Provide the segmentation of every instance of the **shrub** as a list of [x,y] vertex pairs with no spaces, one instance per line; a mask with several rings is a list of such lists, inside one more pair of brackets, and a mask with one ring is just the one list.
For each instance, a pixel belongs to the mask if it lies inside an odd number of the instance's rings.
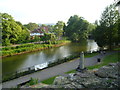
[[2,48],[2,50],[10,50],[12,48],[10,47],[6,47]]
[[25,84],[29,86],[33,85],[38,84],[38,79],[35,79],[31,78],[29,82],[30,83]]

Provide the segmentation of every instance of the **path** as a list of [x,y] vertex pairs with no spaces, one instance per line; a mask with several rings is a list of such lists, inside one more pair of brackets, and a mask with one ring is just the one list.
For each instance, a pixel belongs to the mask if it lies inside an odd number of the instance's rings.
[[[41,81],[57,75],[60,75],[66,72],[71,70],[76,69],[79,64],[79,59],[75,59],[77,60],[73,60],[59,65],[49,68],[45,69],[41,71],[36,72],[25,76],[20,77],[16,79],[2,83],[2,87],[5,88],[9,88],[14,87],[23,82],[28,81],[32,76],[32,78],[36,78],[40,80]],[[90,58],[85,58],[85,66],[90,66],[94,65],[98,63],[97,60],[97,58],[101,58],[101,61],[104,57],[105,56],[113,53],[115,52],[107,52],[105,55],[101,54],[95,56]]]

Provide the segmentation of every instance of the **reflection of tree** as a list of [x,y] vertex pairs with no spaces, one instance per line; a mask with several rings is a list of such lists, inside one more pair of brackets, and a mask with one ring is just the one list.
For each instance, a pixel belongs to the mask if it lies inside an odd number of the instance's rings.
[[4,58],[2,60],[2,72],[3,74],[7,72],[8,73],[14,71],[15,71],[20,68],[22,68],[20,67],[24,64],[28,57],[25,53],[24,55],[13,56]]
[[18,69],[28,67],[39,64],[47,62],[52,61],[59,59],[60,59],[65,56],[69,56],[71,53],[71,55],[80,53],[82,51],[86,51],[87,49],[88,44],[91,43],[92,46],[92,43],[96,43],[93,41],[84,41],[80,43],[71,43],[64,46],[59,47],[55,48],[52,48],[37,52],[27,53],[29,54],[24,54],[16,56],[9,57],[5,58],[3,58],[3,73],[5,72],[9,72],[14,71]]
[[86,51],[87,49],[87,41],[83,41],[80,43],[74,43],[70,45],[70,51],[76,53],[80,53],[82,51]]

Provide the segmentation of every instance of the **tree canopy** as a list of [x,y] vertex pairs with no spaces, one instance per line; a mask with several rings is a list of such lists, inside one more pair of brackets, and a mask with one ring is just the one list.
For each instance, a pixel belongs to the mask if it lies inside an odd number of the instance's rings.
[[19,43],[24,42],[25,39],[26,41],[29,37],[29,33],[27,29],[19,22],[16,22],[11,15],[10,15],[6,13],[0,13],[2,21],[2,45],[7,45]]
[[114,4],[111,5],[106,7],[101,16],[101,18],[99,22],[99,26],[98,24],[97,26],[93,33],[94,38],[97,42],[99,46],[103,47],[104,46],[109,46],[110,50],[112,48],[110,47],[114,44],[117,44],[119,42],[118,39],[118,30],[120,33],[119,29],[120,31],[119,26],[120,28],[120,22],[119,24],[120,20],[120,17],[117,10],[115,9]]
[[69,37],[69,39],[71,39],[73,41],[77,41],[78,42],[82,40],[89,38],[88,37],[89,32],[93,29],[94,26],[91,24],[86,20],[82,17],[80,17],[76,15],[72,16],[71,16],[68,21],[66,27],[64,28],[65,34],[65,36]]
[[56,36],[56,38],[57,36],[59,40],[62,35],[63,35],[63,31],[64,23],[63,21],[58,21],[54,27],[54,32]]
[[40,26],[38,24],[30,22],[30,23],[24,25],[27,29],[31,31],[38,28]]

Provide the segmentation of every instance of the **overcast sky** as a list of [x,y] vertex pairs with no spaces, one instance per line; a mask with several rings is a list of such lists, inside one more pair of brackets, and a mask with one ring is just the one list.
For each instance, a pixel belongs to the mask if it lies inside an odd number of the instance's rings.
[[77,15],[84,17],[85,19],[91,23],[92,23],[96,20],[100,19],[101,14],[105,8],[107,6],[111,4],[115,0],[0,0],[0,12],[5,13],[7,13],[13,16],[16,21],[20,21],[21,23],[26,24],[30,22],[41,23],[56,23],[58,21],[62,21],[67,22],[70,17],[70,16]]

